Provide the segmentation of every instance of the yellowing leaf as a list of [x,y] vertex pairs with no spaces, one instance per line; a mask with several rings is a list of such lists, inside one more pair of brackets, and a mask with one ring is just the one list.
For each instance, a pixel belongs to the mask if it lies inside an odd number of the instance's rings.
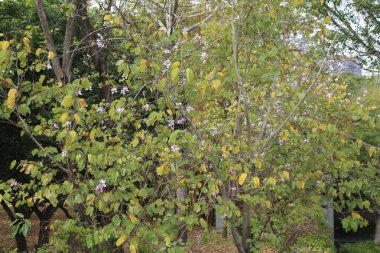
[[63,113],[60,117],[60,122],[64,123],[65,122],[67,121],[69,114],[65,112],[66,113]]
[[87,107],[88,105],[85,99],[81,98],[79,98],[78,101],[82,106],[83,107]]
[[260,186],[260,181],[259,177],[253,177],[252,179],[253,185],[254,183],[255,188],[259,188]]
[[326,24],[330,24],[332,21],[331,17],[330,16],[326,16],[324,19],[324,23]]
[[171,241],[169,236],[165,235],[165,244],[168,248],[171,244]]
[[174,68],[179,68],[180,66],[180,62],[177,61],[173,63],[171,67]]
[[8,108],[13,109],[15,106],[15,99],[17,95],[17,90],[15,89],[10,89],[8,93],[8,99],[7,97],[6,103]]
[[35,56],[39,56],[42,52],[43,50],[40,48],[37,49],[35,54],[37,55]]
[[353,218],[357,220],[361,219],[361,215],[360,214],[356,212],[352,212],[352,214],[351,214]]
[[117,247],[123,244],[127,239],[128,238],[126,234],[122,234],[115,243],[115,244]]
[[282,140],[280,141],[285,141],[289,138],[288,137],[286,133],[284,133],[282,134],[280,139]]
[[10,45],[9,41],[2,41],[0,42],[2,50],[7,50],[8,49]]
[[214,80],[213,80],[211,84],[212,88],[212,89],[216,90],[220,88],[221,86],[221,81],[218,79]]
[[284,178],[287,179],[289,179],[289,172],[287,171],[283,171],[282,173]]
[[62,106],[66,108],[71,107],[73,104],[73,99],[71,95],[66,95],[63,99],[61,103]]
[[136,223],[138,221],[134,214],[129,214],[129,217],[132,223]]
[[271,207],[271,202],[268,200],[267,201],[266,199],[265,204],[268,209]]
[[81,120],[79,115],[78,114],[74,114],[74,118],[77,124],[79,124]]
[[77,137],[77,133],[75,131],[71,131],[69,132],[70,138],[71,141],[75,141]]
[[238,181],[239,185],[243,185],[247,177],[247,173],[242,173],[239,177]]
[[48,59],[52,60],[53,58],[54,60],[54,52],[50,51],[48,53]]
[[137,253],[136,248],[136,246],[134,245],[130,245],[130,252],[133,253]]
[[179,82],[179,75],[180,69],[178,68],[174,68],[171,70],[170,77],[172,82],[177,83]]
[[275,186],[277,181],[276,180],[274,177],[269,177],[268,179],[268,183],[272,185],[273,186]]
[[95,132],[96,133],[94,129],[93,128],[90,132],[90,136],[89,134],[90,140],[94,140],[95,136]]
[[303,4],[304,0],[295,0],[295,4],[298,5],[299,5]]
[[29,45],[30,42],[29,38],[25,37],[24,36],[22,40],[25,45]]
[[190,82],[194,80],[194,74],[192,70],[193,69],[188,68],[187,67],[186,72],[187,81]]
[[105,20],[103,21],[109,21],[111,19],[111,15],[107,14],[108,15],[105,15],[103,19]]
[[171,116],[173,115],[173,113],[171,109],[167,109],[167,113]]
[[31,198],[33,197],[29,197],[27,200],[28,203],[31,203],[33,199]]
[[158,175],[165,175],[169,173],[169,169],[167,165],[165,164],[163,164],[158,167],[156,169]]

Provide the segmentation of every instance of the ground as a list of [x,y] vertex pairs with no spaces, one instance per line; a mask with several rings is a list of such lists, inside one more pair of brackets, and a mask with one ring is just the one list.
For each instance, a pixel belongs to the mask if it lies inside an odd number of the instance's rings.
[[[233,241],[231,237],[225,238],[221,235],[214,232],[207,233],[200,229],[196,228],[189,232],[189,244],[188,253],[236,253],[238,252],[235,247]],[[15,241],[11,234],[11,229],[9,220],[4,210],[0,207],[0,253],[9,253],[11,249],[14,249],[16,245]],[[38,220],[35,215],[32,215],[31,220],[32,225],[28,233],[27,239],[28,247],[32,249],[37,242],[38,238]],[[61,219],[61,220],[66,218],[63,212],[58,210],[52,219]],[[276,251],[269,249],[265,249],[263,253],[276,253]]]

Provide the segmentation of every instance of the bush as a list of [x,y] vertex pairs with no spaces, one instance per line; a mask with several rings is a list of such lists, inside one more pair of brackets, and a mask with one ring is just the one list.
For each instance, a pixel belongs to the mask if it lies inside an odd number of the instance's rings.
[[343,245],[339,250],[340,253],[380,253],[380,245],[377,245],[372,242],[373,241],[364,241],[366,242],[353,243],[349,243],[343,244]]

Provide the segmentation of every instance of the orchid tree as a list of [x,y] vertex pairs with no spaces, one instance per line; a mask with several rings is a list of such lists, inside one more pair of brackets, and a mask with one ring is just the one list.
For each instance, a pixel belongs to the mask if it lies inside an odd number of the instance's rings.
[[[359,118],[373,128],[377,119],[371,116],[368,108],[356,104],[346,92],[346,87],[340,78],[329,73],[330,63],[334,56],[335,36],[326,29],[326,22],[315,18],[308,10],[312,5],[301,1],[186,1],[100,2],[91,8],[86,1],[77,0],[67,4],[67,20],[63,48],[54,40],[42,1],[36,0],[36,7],[46,44],[33,47],[29,43],[32,33],[19,40],[1,40],[0,71],[2,101],[0,117],[19,128],[35,145],[31,158],[13,162],[13,169],[30,177],[30,184],[16,185],[12,179],[1,184],[2,198],[6,203],[11,201],[9,193],[17,189],[21,203],[27,206],[47,202],[53,207],[69,207],[76,214],[70,219],[52,224],[53,236],[45,246],[47,251],[79,250],[119,251],[176,252],[186,252],[186,238],[182,235],[196,226],[208,227],[206,217],[211,208],[225,217],[239,253],[256,252],[267,246],[288,251],[304,231],[293,226],[310,218],[306,210],[320,211],[324,200],[338,197],[360,208],[369,209],[373,204],[351,194],[371,185],[370,181],[351,171],[362,169],[371,176],[374,169],[373,163],[362,165],[358,158],[360,151],[371,157],[378,154],[378,148],[367,144],[349,133],[350,125]],[[83,46],[90,54],[84,70],[73,63]],[[366,221],[353,210],[346,220],[348,226],[362,226]],[[75,21],[82,29],[83,35],[77,38],[74,34]],[[201,16],[190,16],[202,8]]]

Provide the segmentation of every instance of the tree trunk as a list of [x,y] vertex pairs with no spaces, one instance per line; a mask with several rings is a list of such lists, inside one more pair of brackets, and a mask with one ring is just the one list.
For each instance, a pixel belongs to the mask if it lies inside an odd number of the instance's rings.
[[377,215],[376,224],[376,228],[374,238],[374,243],[378,245],[380,245],[380,215]]
[[110,85],[107,84],[107,68],[105,56],[101,48],[97,45],[96,40],[97,42],[97,36],[91,23],[88,16],[87,9],[87,0],[77,0],[77,5],[79,18],[84,35],[87,39],[90,44],[89,48],[95,69],[98,72],[100,81],[102,84],[102,97],[108,102],[112,100],[110,90]]
[[251,228],[250,229],[251,223],[251,214],[249,204],[248,205],[245,201],[243,204],[242,215],[242,240],[243,248],[244,248],[246,252],[250,252],[250,248]]
[[[26,240],[25,236],[20,233],[17,233],[15,236],[17,251],[17,252],[22,253],[28,252],[28,249]],[[7,204],[3,201],[1,201],[1,204],[8,216],[11,221],[12,222],[16,220],[16,218],[13,213],[12,211]],[[28,212],[25,214],[20,210],[19,209],[20,213],[23,213],[26,218],[28,218],[30,217],[30,213]]]

